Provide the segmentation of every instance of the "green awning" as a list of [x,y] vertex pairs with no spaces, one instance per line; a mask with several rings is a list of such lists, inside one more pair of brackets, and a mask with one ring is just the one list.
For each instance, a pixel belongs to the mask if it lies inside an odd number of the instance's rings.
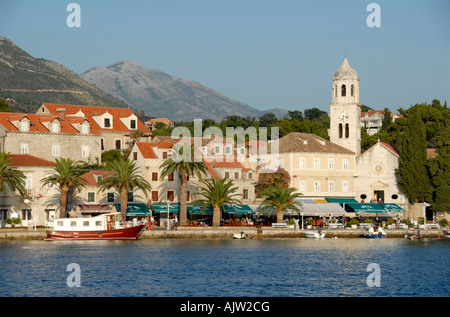
[[[187,207],[188,213],[194,215],[198,215],[202,214],[202,205],[195,205],[197,206],[188,205]],[[213,215],[213,207],[209,206],[207,207],[206,207],[203,213],[205,215]]]
[[342,205],[344,203],[358,203],[358,201],[356,199],[352,198],[343,198],[329,197],[325,197],[325,200],[330,203],[338,203]]
[[359,213],[387,213],[387,210],[381,205],[383,204],[375,203],[346,203],[345,206],[346,211],[349,211]]
[[253,211],[251,207],[247,205],[232,205],[234,206],[229,205],[225,205],[224,211],[225,213],[244,214],[253,214]]
[[[166,215],[168,211],[168,207],[167,203],[163,203],[159,204],[154,204],[150,205],[150,207],[153,211],[153,213],[158,213],[158,214],[162,213],[166,213]],[[169,206],[169,213],[179,213],[180,211],[180,207],[179,203],[170,203]]]
[[[128,203],[127,206],[127,216],[133,217],[134,216],[139,216],[141,217],[150,216],[150,212],[146,205],[142,203]],[[118,212],[120,212],[120,204],[115,204],[115,207]]]
[[[236,205],[232,206],[230,205],[226,205],[222,207],[222,212],[228,214],[253,214],[253,210],[250,206],[246,205]],[[202,206],[203,205],[191,206],[193,205],[188,205],[187,209],[190,214],[201,214]],[[214,214],[213,213],[213,207],[211,206],[207,206],[203,214],[210,215]]]
[[404,212],[404,209],[398,205],[394,203],[383,203],[379,205],[382,205],[383,207],[383,208],[390,212]]

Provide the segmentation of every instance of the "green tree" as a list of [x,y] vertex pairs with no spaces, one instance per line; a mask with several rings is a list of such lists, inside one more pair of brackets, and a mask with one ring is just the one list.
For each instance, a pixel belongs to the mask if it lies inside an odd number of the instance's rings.
[[86,181],[82,176],[83,170],[81,169],[78,161],[75,161],[69,158],[63,158],[59,159],[56,159],[56,163],[54,167],[54,173],[41,180],[43,186],[47,185],[54,186],[59,186],[61,194],[61,198],[59,214],[56,218],[64,217],[66,216],[68,196],[68,193],[71,187],[79,190],[83,187]]
[[399,167],[396,171],[396,175],[398,180],[398,185],[400,189],[409,199],[411,203],[424,202],[429,198],[430,190],[430,180],[428,176],[427,165],[427,153],[425,129],[420,113],[417,110],[413,109],[408,113],[406,130],[401,142]]
[[392,121],[391,112],[387,107],[386,109],[385,107],[382,121],[382,125],[381,130],[386,130],[389,125],[390,127],[390,125]]
[[194,200],[191,204],[195,206],[202,204],[202,214],[207,207],[212,206],[213,208],[213,227],[219,227],[221,218],[221,209],[224,205],[228,204],[232,205],[239,204],[243,204],[236,197],[241,196],[235,192],[239,189],[236,187],[232,187],[234,183],[230,180],[224,178],[222,179],[207,179],[203,181],[203,186],[200,186],[199,192],[195,193],[195,195],[199,195],[201,198]]
[[147,198],[148,197],[148,193],[151,189],[150,183],[141,176],[136,162],[121,158],[117,160],[110,162],[109,166],[111,170],[111,174],[101,179],[98,183],[101,192],[105,191],[111,188],[115,188],[118,190],[120,197],[120,209],[122,218],[126,220],[127,209],[129,194],[131,192],[136,188],[141,190]]
[[445,126],[438,135],[436,139],[436,151],[438,156],[429,160],[429,169],[433,187],[433,197],[432,206],[434,211],[449,212],[450,210],[450,116],[447,111],[447,115]]
[[11,166],[11,158],[10,153],[0,152],[0,193],[5,192],[6,194],[8,188],[13,192],[19,192],[20,195],[24,196],[26,195],[25,184],[25,175],[20,171],[15,168],[16,167]]
[[302,210],[302,206],[300,202],[294,201],[303,195],[300,193],[296,193],[296,188],[290,188],[272,187],[264,189],[261,195],[264,199],[259,208],[261,211],[267,209],[269,217],[272,213],[276,213],[277,223],[282,223],[284,216],[284,210],[290,209],[298,213]]
[[[189,177],[196,175],[200,180],[202,176],[208,174],[208,169],[206,165],[203,161],[199,162],[194,161],[192,154],[189,158],[183,159],[173,159],[172,157],[168,157],[160,166],[161,172],[160,178],[162,181],[163,178],[176,172],[179,176],[181,181],[180,198],[180,225],[183,226],[187,225],[187,190]],[[182,149],[180,149],[181,155],[182,153]]]

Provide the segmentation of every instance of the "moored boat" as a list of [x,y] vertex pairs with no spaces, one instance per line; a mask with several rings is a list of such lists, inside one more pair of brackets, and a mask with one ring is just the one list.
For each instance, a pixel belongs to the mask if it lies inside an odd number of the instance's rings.
[[387,235],[385,231],[381,228],[380,227],[376,228],[372,227],[367,227],[369,228],[364,228],[363,235],[366,238],[379,238],[383,239],[386,238]]
[[443,233],[444,233],[444,237],[450,239],[450,231],[448,230],[444,230]]
[[120,219],[120,213],[109,213],[93,217],[85,218],[60,218],[54,220],[55,227],[48,231],[48,238],[44,240],[113,240],[134,239],[138,239],[145,226],[134,223],[123,223]]
[[246,239],[248,236],[248,234],[243,233],[245,232],[241,232],[239,233],[234,233],[233,235],[233,239]]
[[325,237],[325,233],[312,231],[305,231],[306,238],[310,238],[317,239],[323,238]]

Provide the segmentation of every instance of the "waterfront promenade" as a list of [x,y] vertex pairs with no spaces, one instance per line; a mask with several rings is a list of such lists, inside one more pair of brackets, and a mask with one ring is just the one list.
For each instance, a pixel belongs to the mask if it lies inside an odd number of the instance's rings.
[[[289,229],[279,228],[263,227],[259,230],[255,227],[240,227],[222,227],[218,228],[208,227],[180,227],[176,230],[170,229],[156,228],[152,230],[144,231],[139,239],[210,239],[214,238],[221,239],[231,239],[235,233],[243,233],[247,235],[247,239],[274,238],[306,238],[305,231],[318,231],[316,230]],[[7,229],[0,229],[0,240],[41,240],[47,237],[47,230],[43,229],[29,230],[26,228],[17,228],[13,229],[9,228]],[[363,229],[323,229],[322,232],[325,233],[325,239],[332,238],[361,238],[363,233]],[[418,229],[386,229],[387,238],[404,238],[407,233],[415,233]],[[430,230],[419,229],[424,238],[444,238],[443,229],[428,229]]]

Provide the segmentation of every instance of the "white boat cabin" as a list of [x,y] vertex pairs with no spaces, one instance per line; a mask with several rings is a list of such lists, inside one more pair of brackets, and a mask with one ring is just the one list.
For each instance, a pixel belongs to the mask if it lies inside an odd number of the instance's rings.
[[110,213],[104,214],[98,216],[82,218],[59,218],[54,220],[54,226],[53,230],[60,231],[89,231],[110,230],[124,228],[123,224],[120,220],[121,218],[120,213]]

